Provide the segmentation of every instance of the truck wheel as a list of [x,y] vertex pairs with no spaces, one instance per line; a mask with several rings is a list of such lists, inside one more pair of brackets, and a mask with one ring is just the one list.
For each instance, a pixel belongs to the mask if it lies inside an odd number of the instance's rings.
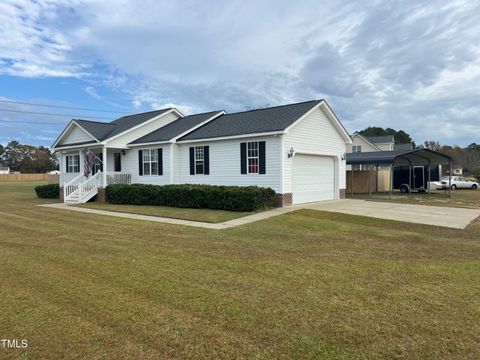
[[477,189],[477,185],[475,184],[473,184],[471,188],[472,190],[476,190]]
[[409,188],[408,185],[401,185],[400,188],[401,193],[407,193],[409,192]]
[[457,188],[458,187],[454,184],[452,185],[451,186],[451,190],[456,190]]

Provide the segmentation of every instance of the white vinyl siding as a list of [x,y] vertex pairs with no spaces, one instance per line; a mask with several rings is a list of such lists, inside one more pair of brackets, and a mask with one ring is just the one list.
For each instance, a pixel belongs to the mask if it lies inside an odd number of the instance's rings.
[[60,142],[59,141],[59,145],[66,144],[71,144],[87,142],[97,142],[93,138],[75,124],[72,124],[71,128],[68,130],[66,134],[64,134]]
[[360,146],[363,153],[364,152],[372,152],[379,151],[379,150],[364,140],[364,139],[357,135],[356,135],[352,137],[352,144],[348,144],[347,147],[347,153],[353,153],[353,147],[356,146]]
[[[165,185],[170,183],[170,153],[172,145],[161,145],[162,150],[163,176],[155,175],[139,175],[139,165],[138,150],[152,149],[156,152],[159,146],[141,147],[125,150],[125,155],[122,155],[121,159],[122,163],[122,172],[132,173],[131,174],[132,183],[138,183],[160,185]],[[113,155],[108,158],[113,160]],[[116,150],[112,152],[119,152]]]
[[[249,139],[238,139],[213,141],[191,144],[188,143],[176,145],[176,154],[174,157],[178,163],[174,167],[175,174],[174,177],[174,183],[190,183],[233,186],[249,186],[254,185],[273,188],[276,192],[280,192],[281,184],[281,136],[271,136],[269,137],[261,137]],[[266,173],[259,176],[246,176],[241,174],[240,151],[240,143],[251,141],[266,141]],[[189,161],[189,146],[209,146],[209,176],[194,176],[190,175]]]
[[160,117],[157,119],[134,130],[129,131],[123,135],[120,136],[110,141],[107,141],[107,146],[114,148],[126,148],[127,144],[144,136],[168,124],[169,123],[178,119],[178,116],[174,113],[170,113]]
[[346,167],[345,160],[341,160],[347,149],[346,142],[337,129],[326,115],[321,108],[317,108],[306,117],[292,127],[287,134],[284,135],[283,144],[284,158],[283,193],[293,193],[293,166],[294,158],[288,158],[287,155],[292,147],[296,154],[304,154],[330,156],[334,160],[334,174],[331,176],[335,178],[335,190],[337,197],[339,189],[346,189]]

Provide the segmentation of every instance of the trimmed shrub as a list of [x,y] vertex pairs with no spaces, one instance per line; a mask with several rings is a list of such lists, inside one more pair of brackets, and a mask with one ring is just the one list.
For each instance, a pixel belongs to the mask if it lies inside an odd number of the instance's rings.
[[49,184],[47,185],[43,185],[35,187],[35,190],[37,197],[42,198],[59,198],[60,196],[60,191],[59,184]]
[[113,204],[146,205],[168,206],[184,208],[200,208],[219,209],[233,211],[252,211],[264,208],[273,207],[275,204],[275,191],[270,188],[265,188],[254,186],[244,187],[232,186],[197,185],[187,184],[158,186],[160,185],[137,184],[127,185],[119,184],[107,185],[106,192],[106,201]]

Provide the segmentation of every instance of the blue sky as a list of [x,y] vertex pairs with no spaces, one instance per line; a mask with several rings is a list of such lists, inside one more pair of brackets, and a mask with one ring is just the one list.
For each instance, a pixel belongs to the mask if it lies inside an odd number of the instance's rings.
[[[325,97],[350,132],[370,126],[391,127],[409,132],[418,143],[435,139],[442,143],[464,145],[474,142],[480,143],[480,1],[474,1],[341,1],[207,1],[145,1],[41,0],[33,1],[7,0],[0,2],[0,144],[15,139],[25,143],[50,145],[71,117],[12,112],[6,110],[53,112],[81,118],[98,117],[102,122],[129,113],[174,106],[187,114],[223,108],[229,112]],[[17,101],[110,110],[106,112],[59,109],[7,103],[1,101]]]

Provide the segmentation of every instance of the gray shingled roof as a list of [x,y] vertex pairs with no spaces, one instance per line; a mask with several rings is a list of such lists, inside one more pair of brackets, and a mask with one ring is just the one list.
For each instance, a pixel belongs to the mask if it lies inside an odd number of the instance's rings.
[[207,120],[215,115],[220,113],[222,111],[213,111],[210,112],[192,115],[181,118],[170,123],[130,143],[131,144],[138,144],[160,142],[164,141],[168,141],[176,137]]
[[411,143],[405,143],[401,144],[395,144],[394,146],[394,150],[409,150],[413,149],[413,144]]
[[[170,107],[166,109],[163,109],[126,116],[119,118],[109,123],[99,122],[80,119],[74,119],[78,124],[98,140],[102,141],[119,134],[142,123],[147,121],[171,109]],[[79,145],[81,144],[62,144],[61,147],[68,146]]]
[[222,115],[179,139],[180,141],[213,138],[246,134],[274,132],[277,131],[283,131],[315,106],[319,104],[322,100],[315,100],[306,102],[292,104],[242,112],[233,113]]
[[0,170],[4,171],[9,170],[9,167],[5,166],[0,166]]
[[389,135],[385,136],[376,136],[372,137],[368,136],[364,136],[368,141],[374,144],[387,143],[392,143],[394,142],[394,138],[393,135]]

